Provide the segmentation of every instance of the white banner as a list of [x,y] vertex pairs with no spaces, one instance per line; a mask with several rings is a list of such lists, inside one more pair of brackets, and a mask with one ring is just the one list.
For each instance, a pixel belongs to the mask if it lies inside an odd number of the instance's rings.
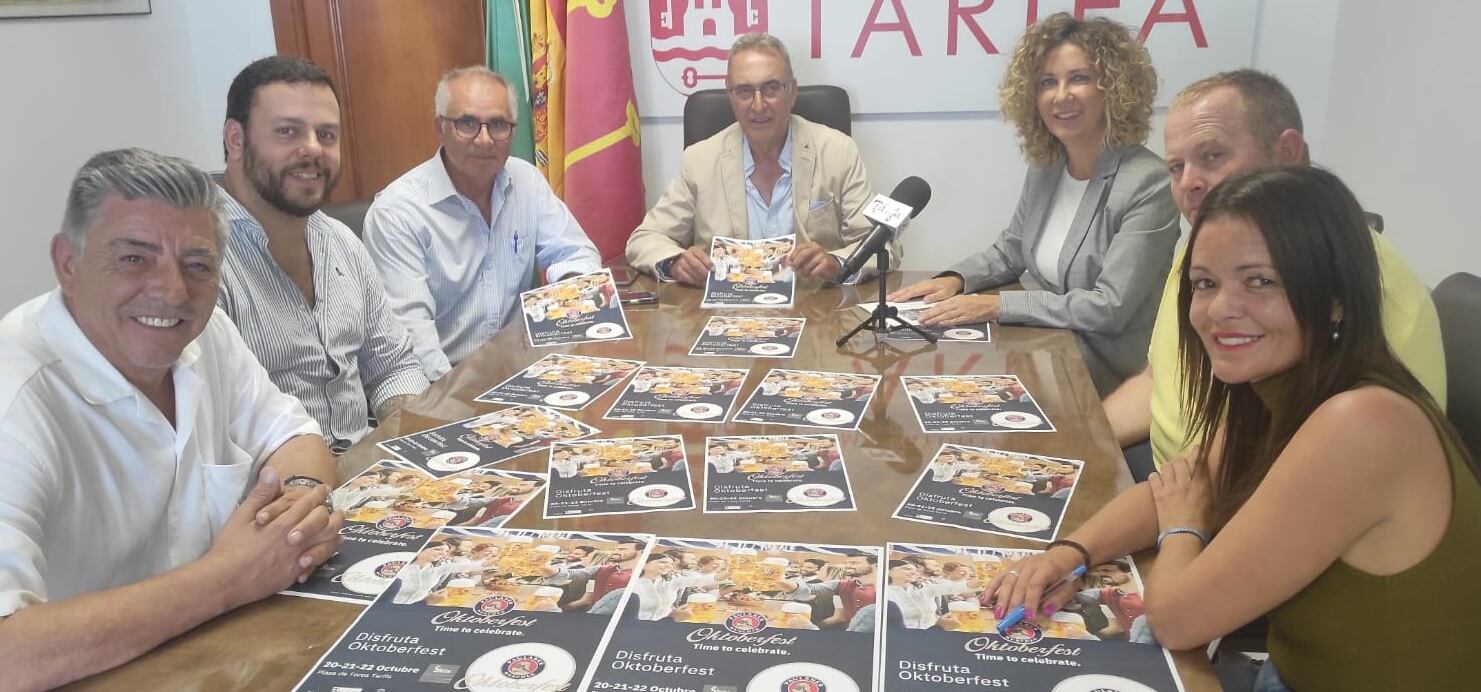
[[685,96],[697,90],[723,87],[727,50],[739,34],[760,31],[774,34],[788,46],[800,84],[836,84],[848,90],[856,113],[887,113],[997,110],[996,87],[1026,26],[1057,11],[1069,11],[1084,17],[1106,17],[1128,25],[1142,36],[1152,55],[1162,84],[1156,104],[1165,105],[1180,87],[1215,72],[1249,65],[1254,46],[1257,0],[628,0],[625,7],[639,109],[643,116],[681,116]]

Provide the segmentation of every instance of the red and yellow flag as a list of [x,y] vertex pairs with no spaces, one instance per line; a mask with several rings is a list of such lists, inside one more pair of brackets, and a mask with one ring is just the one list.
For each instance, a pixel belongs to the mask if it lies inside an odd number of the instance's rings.
[[640,134],[622,0],[530,0],[532,99],[536,163],[595,244],[604,260],[623,254],[628,236],[641,220],[645,211],[640,152]]

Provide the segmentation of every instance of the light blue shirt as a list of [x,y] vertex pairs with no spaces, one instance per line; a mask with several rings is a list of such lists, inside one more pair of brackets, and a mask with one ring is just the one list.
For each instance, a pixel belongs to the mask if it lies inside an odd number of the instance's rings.
[[747,207],[748,237],[754,240],[775,238],[793,234],[795,227],[795,220],[791,173],[792,165],[792,134],[790,128],[777,161],[784,172],[773,186],[769,205],[751,179],[755,169],[755,162],[748,139],[742,134],[741,146]]
[[406,173],[377,194],[365,220],[364,241],[385,285],[393,309],[412,336],[424,371],[431,380],[439,378],[493,336],[517,311],[519,293],[528,287],[537,265],[552,278],[599,270],[599,253],[571,213],[532,164],[511,156],[495,180],[491,192],[491,224],[485,222],[476,204],[456,191],[439,153]]

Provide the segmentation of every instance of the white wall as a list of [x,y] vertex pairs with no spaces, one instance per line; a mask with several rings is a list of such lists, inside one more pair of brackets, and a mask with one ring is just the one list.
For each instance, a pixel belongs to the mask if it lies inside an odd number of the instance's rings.
[[1384,215],[1387,236],[1431,287],[1453,272],[1464,271],[1481,275],[1481,228],[1474,202],[1481,187],[1481,132],[1476,123],[1481,106],[1481,78],[1476,77],[1474,28],[1481,23],[1481,4],[1463,0],[1431,2],[1344,2],[1338,24],[1324,143],[1313,155],[1344,178],[1367,207]]
[[[968,253],[987,247],[1006,225],[1016,203],[1027,167],[1019,151],[1014,128],[993,111],[931,114],[855,115],[853,134],[858,141],[877,192],[885,193],[907,175],[918,175],[931,184],[933,195],[929,206],[911,226],[906,237],[905,269],[940,270]],[[1293,90],[1306,116],[1310,138],[1318,147],[1323,140],[1333,41],[1338,12],[1338,0],[1261,0],[1252,66],[1276,73]],[[677,171],[682,144],[682,124],[679,118],[644,118],[642,135],[645,186],[649,204],[656,200]],[[1158,110],[1148,147],[1161,154],[1163,110]]]
[[251,59],[275,52],[267,0],[152,0],[153,14],[113,17],[0,20],[0,89],[5,105],[0,110],[0,210],[5,250],[0,253],[0,312],[56,285],[46,250],[61,218],[67,187],[73,173],[92,154],[104,149],[138,146],[185,157],[209,169],[221,168],[220,132],[226,89],[233,75]]

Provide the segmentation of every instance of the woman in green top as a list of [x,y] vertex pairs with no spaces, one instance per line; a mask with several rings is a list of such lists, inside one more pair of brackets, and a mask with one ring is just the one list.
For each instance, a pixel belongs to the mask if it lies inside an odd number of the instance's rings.
[[1051,615],[1074,590],[1039,598],[1045,586],[1088,559],[1096,563],[1160,544],[1160,554],[1146,581],[1146,621],[1160,643],[1172,649],[1193,649],[1268,613],[1271,659],[1256,689],[1346,690],[1459,689],[1474,682],[1475,623],[1481,620],[1481,591],[1463,586],[1481,546],[1481,475],[1428,393],[1389,351],[1381,331],[1379,275],[1375,251],[1358,202],[1340,180],[1319,168],[1269,168],[1231,178],[1212,191],[1199,210],[1182,270],[1180,350],[1187,378],[1193,432],[1204,442],[1192,458],[1175,460],[1111,502],[1068,538],[1000,575],[988,588],[1000,613],[1021,603],[1042,616]]

